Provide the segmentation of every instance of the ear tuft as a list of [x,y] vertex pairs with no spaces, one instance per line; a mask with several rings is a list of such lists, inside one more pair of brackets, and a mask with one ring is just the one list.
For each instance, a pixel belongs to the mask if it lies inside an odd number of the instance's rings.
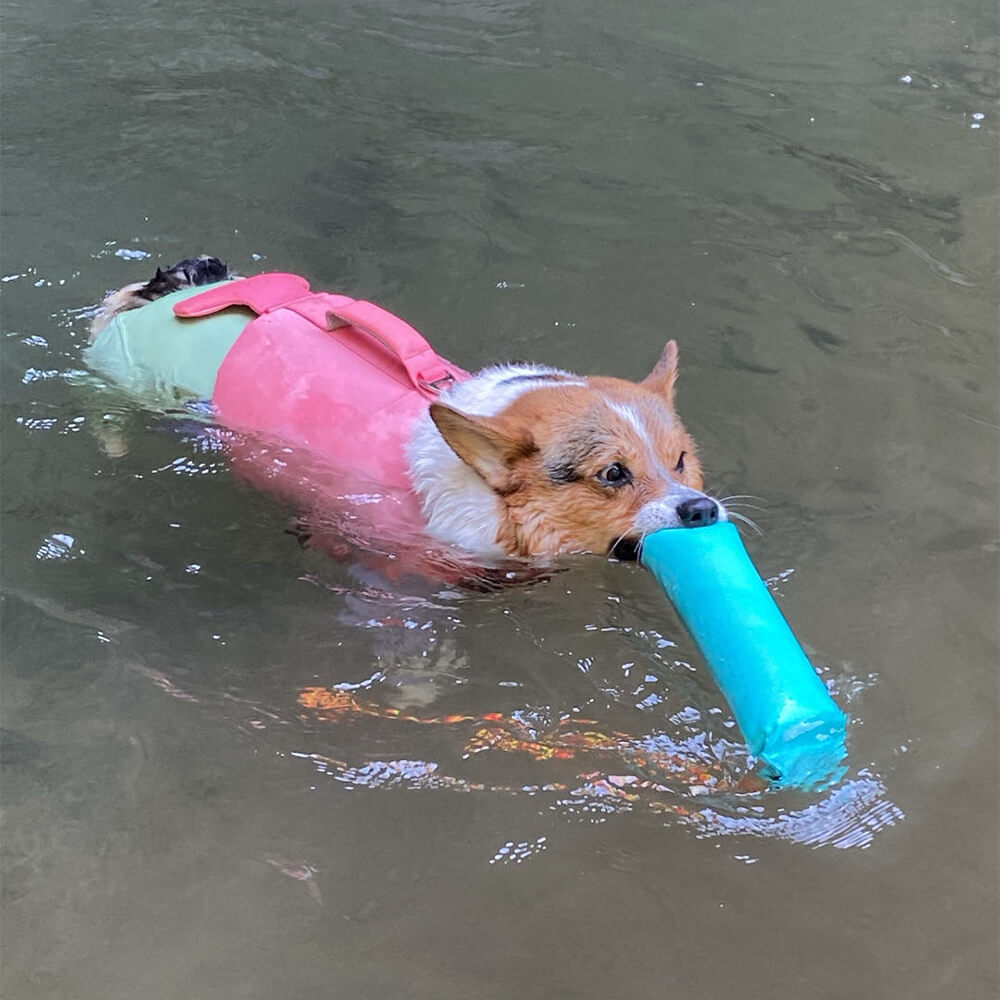
[[530,434],[500,417],[489,417],[466,414],[444,403],[436,402],[430,406],[430,416],[444,439],[459,458],[473,469],[490,487],[499,492],[506,492],[513,488],[513,467],[517,460],[528,456],[538,450]]
[[668,403],[672,404],[674,395],[674,388],[677,376],[678,364],[678,349],[676,341],[672,339],[667,342],[659,360],[651,372],[640,384],[651,391],[655,392],[664,396]]

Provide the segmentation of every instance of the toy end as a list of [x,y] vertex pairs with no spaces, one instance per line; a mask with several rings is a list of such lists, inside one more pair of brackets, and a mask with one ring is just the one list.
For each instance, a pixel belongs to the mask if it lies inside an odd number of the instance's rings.
[[712,526],[689,529],[669,529],[654,533],[644,541],[641,560],[663,588],[698,645],[720,689],[726,697],[751,752],[765,762],[764,774],[781,787],[816,788],[837,781],[846,770],[846,717],[832,699],[753,564],[733,523],[721,522]]
[[846,772],[846,716],[834,706],[835,711],[824,717],[776,730],[768,735],[758,753],[764,764],[760,772],[778,787],[804,790],[821,790],[839,781]]

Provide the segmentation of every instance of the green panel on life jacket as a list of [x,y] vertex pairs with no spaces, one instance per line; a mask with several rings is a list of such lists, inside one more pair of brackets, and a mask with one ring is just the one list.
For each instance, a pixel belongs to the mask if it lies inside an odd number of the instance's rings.
[[204,285],[175,292],[135,309],[117,314],[84,353],[84,361],[91,367],[146,403],[161,405],[212,398],[217,374],[224,358],[255,314],[245,307],[232,307],[206,317],[184,319],[174,316],[173,304],[201,293],[215,285]]

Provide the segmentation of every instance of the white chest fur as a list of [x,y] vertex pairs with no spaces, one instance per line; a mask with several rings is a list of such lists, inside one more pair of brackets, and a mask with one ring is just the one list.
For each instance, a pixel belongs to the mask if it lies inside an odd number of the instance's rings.
[[[502,501],[474,470],[459,458],[443,438],[427,412],[418,419],[408,449],[411,479],[420,501],[428,532],[432,537],[486,555],[504,555],[496,540],[503,513]],[[586,385],[585,379],[557,369],[534,365],[505,365],[485,369],[470,379],[457,384],[442,394],[441,401],[467,414],[493,416],[502,412],[523,394],[551,382],[552,375],[574,380],[570,384]]]

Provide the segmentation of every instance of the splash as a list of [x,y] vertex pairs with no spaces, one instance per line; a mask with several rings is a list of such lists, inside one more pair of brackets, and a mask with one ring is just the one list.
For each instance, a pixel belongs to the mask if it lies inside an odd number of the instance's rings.
[[788,799],[774,792],[752,768],[753,758],[740,759],[736,746],[722,742],[713,746],[703,737],[677,741],[660,732],[638,736],[601,729],[596,721],[568,715],[539,724],[535,712],[421,716],[363,699],[356,691],[311,687],[300,691],[299,702],[312,721],[343,723],[365,716],[402,724],[451,728],[462,741],[462,760],[484,753],[514,754],[531,763],[538,780],[517,783],[494,783],[448,772],[437,762],[418,759],[379,760],[356,764],[315,753],[295,752],[293,756],[309,761],[318,772],[353,790],[403,789],[517,796],[545,796],[550,800],[548,808],[570,820],[600,824],[626,814],[642,813],[669,818],[671,823],[690,827],[699,838],[732,837],[776,839],[815,848],[866,849],[879,832],[902,821],[905,814],[888,799],[881,779],[863,770],[796,809],[777,804]]

